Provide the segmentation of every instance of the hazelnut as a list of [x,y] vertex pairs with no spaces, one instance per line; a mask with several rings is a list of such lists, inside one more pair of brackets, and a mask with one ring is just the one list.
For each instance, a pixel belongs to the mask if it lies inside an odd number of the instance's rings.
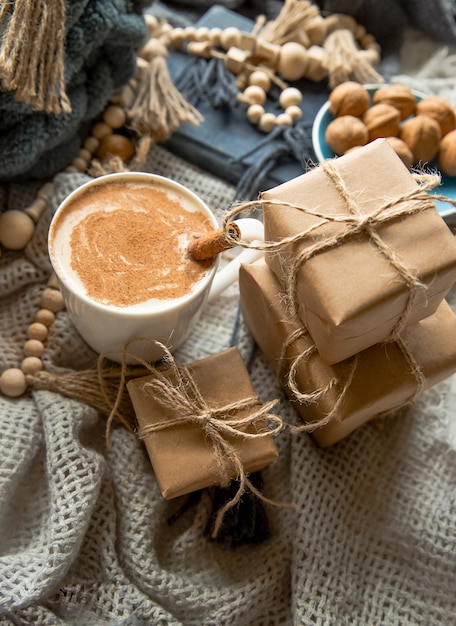
[[449,132],[455,129],[456,123],[456,114],[451,104],[441,97],[435,96],[429,96],[418,102],[416,108],[416,113],[426,115],[434,119],[439,123],[442,137],[446,135]]
[[380,104],[375,104],[367,110],[362,119],[368,130],[370,142],[379,137],[397,136],[399,134],[400,124],[400,112],[394,106],[384,103],[378,103]]
[[386,138],[386,140],[390,145],[409,170],[413,166],[414,157],[412,152],[404,141],[398,137],[391,136]]
[[369,107],[370,101],[370,97],[368,92],[363,86],[356,82],[352,81],[346,81],[336,86],[331,92],[329,98],[329,105],[330,111],[334,117],[346,115],[352,115],[357,117],[361,117]]
[[439,164],[442,171],[449,176],[456,176],[456,129],[446,134],[441,141],[439,153]]
[[364,146],[368,141],[368,130],[362,121],[355,116],[345,115],[336,118],[328,124],[325,135],[326,143],[337,155],[341,155],[354,146]]
[[416,101],[415,97],[410,89],[405,86],[397,84],[391,84],[379,88],[375,93],[373,97],[373,103],[376,104],[384,103],[393,106],[400,111],[400,119],[402,121],[415,113]]
[[401,128],[399,136],[408,146],[414,156],[414,163],[425,163],[431,161],[438,153],[441,136],[441,132],[439,124],[433,119],[426,115],[418,115],[404,122]]

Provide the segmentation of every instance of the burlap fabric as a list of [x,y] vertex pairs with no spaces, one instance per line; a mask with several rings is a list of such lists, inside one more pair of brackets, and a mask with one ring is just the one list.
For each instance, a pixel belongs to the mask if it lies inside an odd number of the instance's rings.
[[[142,441],[122,427],[114,428],[112,445],[107,449],[104,436],[105,420],[87,406],[44,390],[13,401],[0,396],[0,425],[2,457],[0,468],[0,622],[6,624],[74,624],[219,626],[230,623],[241,626],[413,624],[449,626],[456,615],[456,532],[455,528],[456,430],[454,423],[456,383],[455,376],[424,394],[414,409],[403,415],[368,424],[331,449],[319,450],[307,435],[285,433],[276,439],[281,457],[263,472],[265,496],[296,503],[296,510],[266,508],[273,535],[264,544],[234,548],[209,541],[204,535],[210,505],[205,495],[171,525],[167,522],[184,500],[163,501]],[[1,370],[19,364],[27,325],[33,318],[50,269],[46,249],[46,230],[54,209],[63,196],[86,179],[84,175],[64,174],[57,176],[56,192],[25,253],[4,253],[0,260],[0,304]],[[285,401],[263,357],[256,350],[238,312],[238,288],[236,284],[206,308],[197,328],[175,357],[181,362],[190,362],[236,344],[250,367],[253,384],[264,401],[280,398],[280,414],[289,424],[298,421],[293,406]],[[221,216],[233,198],[235,189],[168,154],[162,147],[153,149],[146,169],[174,178],[199,194]],[[52,326],[44,359],[48,371],[89,368],[97,356],[84,344],[63,311]],[[6,206],[23,207],[32,188],[12,185],[2,199]]]

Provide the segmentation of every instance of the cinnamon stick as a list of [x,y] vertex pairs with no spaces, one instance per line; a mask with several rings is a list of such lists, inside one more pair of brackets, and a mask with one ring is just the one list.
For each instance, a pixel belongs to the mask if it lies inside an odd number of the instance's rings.
[[226,232],[223,228],[217,229],[206,235],[195,239],[189,244],[188,251],[189,256],[194,260],[199,261],[209,260],[215,257],[220,253],[236,245],[233,241],[227,237],[227,233],[236,240],[241,239],[241,232],[239,227],[234,221],[227,224]]

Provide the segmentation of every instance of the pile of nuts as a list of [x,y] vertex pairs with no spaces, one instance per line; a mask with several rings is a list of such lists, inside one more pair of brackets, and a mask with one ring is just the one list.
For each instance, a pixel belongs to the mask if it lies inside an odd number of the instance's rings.
[[380,86],[371,97],[369,91],[359,83],[347,81],[334,88],[329,97],[329,108],[334,118],[327,126],[325,137],[328,147],[337,155],[342,155],[381,137],[385,138],[409,169],[414,165],[424,165],[436,159],[442,172],[450,176],[456,176],[456,114],[452,106],[443,98],[436,96],[426,96],[418,100],[408,87],[397,84]]

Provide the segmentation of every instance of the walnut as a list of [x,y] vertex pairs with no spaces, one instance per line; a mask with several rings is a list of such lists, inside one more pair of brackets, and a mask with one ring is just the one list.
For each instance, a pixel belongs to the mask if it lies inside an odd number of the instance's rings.
[[450,176],[456,176],[456,130],[452,130],[443,137],[440,144],[440,148],[438,157],[441,170],[446,174]]
[[345,115],[336,118],[328,124],[325,135],[327,145],[338,155],[342,155],[349,149],[355,146],[360,146],[365,145],[368,141],[368,130],[362,121],[355,116]]
[[382,103],[391,105],[398,109],[400,113],[401,122],[415,113],[416,101],[415,97],[409,88],[405,86],[397,84],[391,84],[379,88],[375,93],[373,97],[373,103],[378,104]]
[[361,117],[369,107],[370,101],[369,92],[359,83],[352,81],[346,81],[336,86],[331,92],[329,98],[329,105],[330,111],[334,117],[346,115],[352,115],[356,117]]
[[414,156],[411,150],[403,140],[398,137],[391,136],[386,138],[386,140],[390,145],[408,169],[411,169],[414,161]]
[[391,105],[383,103],[375,104],[367,110],[362,119],[368,130],[370,142],[377,138],[381,137],[396,136],[399,134],[400,124],[400,111]]
[[438,153],[441,136],[441,132],[439,124],[433,119],[426,115],[418,115],[405,121],[401,128],[399,136],[407,145],[414,155],[414,163],[426,163],[432,160]]
[[456,114],[451,104],[441,97],[435,96],[429,96],[418,102],[416,108],[416,113],[426,115],[436,120],[440,124],[442,138],[449,132],[455,129],[456,123]]

